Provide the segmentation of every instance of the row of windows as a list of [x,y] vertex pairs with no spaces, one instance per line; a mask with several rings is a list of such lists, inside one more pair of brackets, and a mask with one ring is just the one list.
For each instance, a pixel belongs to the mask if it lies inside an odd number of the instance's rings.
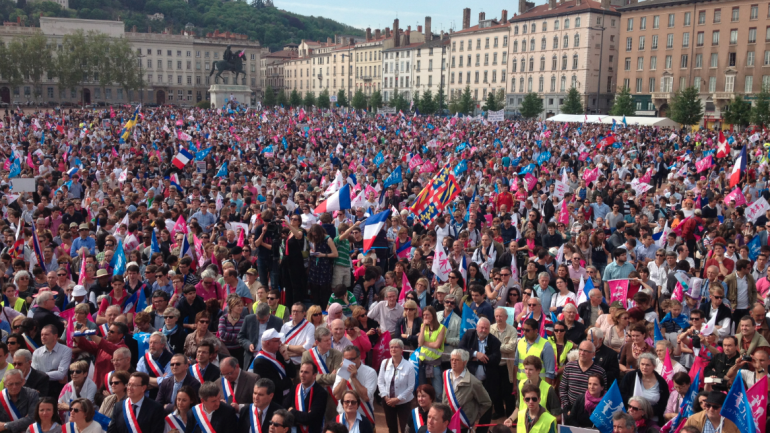
[[[150,59],[146,59],[146,69],[153,69],[153,61]],[[174,69],[174,63],[172,60],[168,60],[166,64],[167,64],[167,69],[170,70]],[[163,60],[157,60],[156,65],[158,70],[163,70]],[[182,70],[183,62],[181,61],[176,61],[176,70]],[[207,61],[203,63],[204,70],[210,70],[211,66],[210,62]],[[186,61],[185,68],[187,70],[192,70],[192,61]],[[195,69],[200,71],[202,65],[200,61],[195,61]],[[256,71],[256,64],[250,64],[250,71],[255,74]],[[141,60],[138,61],[141,63]]]
[[[656,77],[650,77],[647,81],[646,92],[651,93],[658,91],[665,93],[669,93],[673,92],[674,77],[661,77],[659,87],[656,86]],[[701,77],[695,76],[692,85],[697,91],[705,90],[709,93],[713,93],[717,91],[717,76],[708,76],[706,84]],[[632,89],[630,79],[624,79],[623,86],[636,93],[641,93],[645,92],[644,81],[642,78],[636,78],[634,87]],[[725,92],[734,92],[736,88],[736,76],[732,75],[726,75],[723,88]],[[756,90],[754,84],[754,78],[751,74],[744,77],[743,93],[752,93]],[[679,77],[679,90],[689,87],[687,77]],[[770,86],[770,75],[762,75],[762,87]]]
[[[316,84],[317,80],[307,80],[294,80],[293,83],[289,81],[287,88],[300,89],[316,89],[316,87],[323,89],[323,88],[330,89],[330,83],[332,88],[338,88],[336,79],[331,80],[327,79],[325,86],[319,85]],[[380,83],[373,83],[372,86],[366,87],[359,83],[357,87],[361,88],[366,94],[371,93],[372,89],[377,90],[381,89]],[[339,83],[339,87],[345,87],[346,81],[342,78]],[[353,87],[352,79],[347,79],[347,87]]]
[[[484,72],[477,71],[474,73],[468,72],[464,74],[461,72],[457,73],[458,84],[463,84],[463,78],[465,75],[465,84],[493,83],[497,83],[498,75],[496,69],[491,71],[482,71]],[[506,70],[504,69],[500,71],[500,82],[504,84],[506,77]],[[450,73],[450,84],[455,84],[455,72]]]
[[[731,8],[730,22],[736,22],[740,21],[740,6],[736,6]],[[759,4],[750,5],[749,16],[750,21],[758,19],[759,13]],[[674,28],[677,24],[676,13],[671,13],[667,15],[667,24],[668,28]],[[712,23],[721,23],[721,9],[718,8],[713,10]],[[707,18],[707,11],[698,11],[698,25],[705,25]],[[681,23],[684,26],[691,26],[691,12],[684,12]],[[638,17],[639,26],[639,30],[646,30],[647,26],[647,17]],[[652,28],[657,30],[660,26],[660,16],[655,14],[652,18]],[[627,18],[627,31],[634,31],[635,18]],[[770,18],[770,6],[768,6],[767,13],[767,17]]]
[[[747,43],[756,43],[757,37],[757,27],[751,27],[748,32]],[[738,29],[731,29],[729,36],[729,44],[734,45],[738,44]],[[715,46],[719,45],[720,37],[721,33],[718,29],[712,32],[712,38],[711,45]],[[696,46],[700,47],[704,46],[705,38],[705,32],[697,32],[696,39]],[[682,47],[686,48],[690,46],[690,32],[685,32],[682,36]],[[674,48],[674,34],[667,34],[666,39],[666,49]],[[639,36],[638,43],[638,50],[641,51],[645,49],[646,36]],[[651,49],[658,49],[658,35],[651,35]],[[626,51],[631,51],[633,48],[633,37],[627,37],[626,42]],[[766,29],[766,34],[765,41],[770,43],[770,25]]]
[[[568,57],[565,53],[561,58],[561,70],[566,70],[568,63]],[[545,71],[546,61],[545,56],[541,56],[539,64],[539,71]],[[527,66],[526,59],[522,56],[520,63],[521,67],[520,72],[527,72]],[[572,59],[572,69],[578,69],[578,54],[573,54]],[[557,56],[553,55],[551,60],[551,70],[557,70]],[[535,60],[534,57],[529,57],[529,73],[534,71]],[[513,73],[517,72],[517,61],[514,57],[511,72]]]
[[[518,93],[528,93],[533,91],[533,77],[527,77],[525,81],[525,77],[520,77],[518,81],[519,82]],[[567,85],[567,76],[562,75],[559,80],[559,91],[563,92],[568,90]],[[541,76],[538,79],[536,92],[545,92],[545,77]],[[557,89],[557,76],[550,76],[550,91],[554,93]],[[572,75],[570,83],[570,87],[577,87],[577,75]],[[511,77],[511,92],[516,92],[516,77]]]
[[[464,56],[460,55],[459,58],[459,63],[456,63],[456,59],[455,56],[452,56],[451,63],[451,67],[464,67],[464,59],[468,59],[465,63],[469,68],[472,64],[472,56],[470,55]],[[490,55],[487,53],[485,53],[483,63],[484,66],[488,66],[490,63]],[[498,53],[492,53],[491,60],[493,65],[497,65],[498,61]],[[476,53],[475,62],[475,66],[481,66],[481,55]],[[504,64],[507,62],[507,53],[503,52],[500,57],[501,59],[501,63]],[[418,62],[418,71],[419,69],[419,60]],[[402,72],[403,70],[403,61],[402,63]],[[387,73],[387,66],[386,71]]]
[[[485,37],[484,49],[494,48],[498,48],[499,37],[491,38],[492,44],[490,47],[490,37]],[[473,49],[473,40],[468,38],[467,45],[467,50],[470,51]],[[507,47],[508,43],[508,36],[502,36],[502,47]],[[459,41],[459,50],[464,51],[466,47],[465,41]],[[481,42],[482,42],[481,38],[476,38],[476,50],[481,49]],[[456,51],[457,45],[457,40],[452,43],[452,52]],[[432,47],[431,49],[430,55],[432,55]],[[418,54],[419,56],[419,49]]]
[[[711,53],[708,58],[708,68],[719,68],[719,55],[716,53]],[[728,53],[726,63],[721,67],[733,67],[737,66],[737,53]],[[755,52],[749,50],[746,54],[746,62],[745,66],[751,67],[755,66]],[[699,53],[694,55],[694,59],[693,68],[703,68],[703,54]],[[689,68],[689,54],[681,54],[679,64],[680,68]],[[664,59],[664,69],[672,69],[673,65],[672,62],[674,58],[670,55],[666,55]],[[657,56],[651,56],[649,59],[649,70],[657,70]],[[636,70],[640,71],[644,70],[644,57],[638,57],[636,63]],[[632,57],[626,57],[624,61],[624,71],[631,71]],[[764,51],[763,66],[770,66],[770,51]]]
[[[157,56],[162,56],[164,51],[161,49],[157,49],[154,51]],[[165,50],[166,56],[171,57],[173,54],[173,50]],[[149,56],[153,55],[153,49],[146,49],[146,55]],[[183,50],[176,50],[176,57],[182,57]],[[137,47],[136,52],[138,56],[142,56],[142,49]],[[185,53],[185,57],[192,57],[192,51],[188,50]],[[213,59],[219,59],[219,52],[213,52]],[[250,56],[250,60],[256,60],[256,54],[251,52]],[[204,58],[209,58],[211,53],[212,52],[206,51],[204,53]],[[202,51],[195,51],[195,57],[200,58]]]
[[[569,39],[570,39],[568,35],[564,35],[562,39],[562,48],[569,48]],[[559,40],[558,36],[554,36],[552,43],[552,49],[559,49]],[[574,38],[573,47],[580,47],[580,35],[575,33]],[[542,37],[540,47],[541,50],[547,50],[547,42],[545,37]],[[529,51],[535,51],[535,39],[531,38],[529,42]],[[527,49],[527,43],[526,39],[521,41],[521,51],[526,53]],[[518,52],[519,45],[518,41],[513,41],[513,51],[514,53]]]
[[[534,23],[528,25],[526,24],[522,25],[522,34],[528,34],[528,28],[530,33],[535,33],[537,30],[537,25]],[[570,28],[570,19],[565,17],[562,28],[566,30]],[[548,21],[543,21],[541,25],[541,30],[544,32],[548,31]],[[554,30],[560,30],[560,20],[556,19],[553,23],[554,27]],[[575,21],[575,28],[579,28],[581,25],[581,18],[576,16]],[[519,35],[519,26],[515,24],[514,29],[514,35]],[[601,17],[597,17],[597,25],[601,25]],[[614,28],[614,18],[612,21],[612,25]]]

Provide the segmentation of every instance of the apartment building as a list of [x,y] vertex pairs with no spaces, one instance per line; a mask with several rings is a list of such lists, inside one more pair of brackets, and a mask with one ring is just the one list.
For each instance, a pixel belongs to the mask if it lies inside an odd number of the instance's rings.
[[330,96],[335,95],[340,89],[345,90],[347,96],[352,89],[351,70],[352,66],[351,57],[352,49],[355,43],[354,38],[349,38],[345,41],[337,37],[333,39],[328,37],[326,42],[302,40],[298,47],[298,56],[285,62],[284,69],[286,84],[286,91],[290,92],[296,89],[302,95],[309,91],[317,97],[324,89],[328,90]]
[[[638,115],[668,116],[669,106],[676,91],[692,86],[698,90],[704,107],[704,123],[710,127],[722,121],[722,111],[734,96],[740,94],[750,102],[763,86],[770,86],[770,5],[748,0],[736,1],[704,2],[692,0],[647,0],[617,9],[623,14],[620,35],[622,61],[618,77],[619,84],[629,88],[635,101]],[[759,35],[765,31],[765,42]]]
[[[423,26],[418,25],[415,33],[410,26],[397,38],[385,39],[383,46],[383,59],[381,63],[382,77],[382,93],[384,102],[392,100],[399,92],[408,102],[413,99],[415,92],[421,92],[426,90],[425,83],[434,81],[434,74],[441,75],[437,67],[434,72],[433,66],[435,59],[440,58],[439,51],[441,44],[440,39],[431,33],[431,17],[426,17],[424,31]],[[394,20],[394,28],[398,28],[398,20]],[[427,67],[430,63],[430,73]],[[434,57],[434,49],[437,54]]]
[[[220,59],[227,46],[231,45],[233,51],[244,49],[245,53],[244,68],[246,75],[241,77],[239,84],[250,86],[255,98],[261,88],[259,61],[263,50],[258,41],[249,41],[245,35],[215,32],[202,37],[195,36],[193,28],[189,27],[180,34],[174,34],[169,31],[162,33],[138,33],[135,28],[127,32],[122,21],[91,20],[49,17],[40,17],[40,27],[25,27],[6,24],[0,27],[0,41],[7,43],[17,37],[31,36],[37,33],[46,35],[54,47],[61,47],[64,35],[72,33],[79,29],[103,33],[112,38],[126,38],[136,52],[146,86],[140,91],[127,94],[118,85],[102,87],[95,76],[86,77],[84,85],[76,89],[59,89],[57,79],[48,73],[44,74],[41,93],[36,102],[59,103],[115,103],[138,102],[164,104],[192,105],[199,101],[209,98],[208,89],[213,80],[209,75],[213,62]],[[0,100],[5,103],[20,104],[36,101],[31,83],[25,83],[19,86],[11,86],[0,77]],[[226,72],[223,77],[226,82],[232,79]]]
[[449,42],[451,49],[449,54],[448,79],[448,89],[449,97],[459,97],[466,87],[470,87],[472,98],[480,104],[490,92],[496,93],[500,88],[507,92],[506,82],[507,82],[510,31],[511,25],[508,21],[507,11],[503,9],[500,19],[487,19],[484,12],[479,13],[478,25],[470,26],[471,9],[466,7],[463,11],[463,20],[462,29],[449,34]]
[[534,7],[522,0],[519,5],[521,13],[510,20],[510,67],[506,110],[518,110],[526,94],[535,92],[542,97],[544,104],[544,118],[558,114],[570,88],[575,87],[582,97],[584,109],[589,113],[607,113],[615,94],[619,41],[620,14],[609,0],[596,1],[590,0],[549,0],[546,4]]
[[284,89],[284,66],[287,60],[293,59],[298,56],[298,44],[287,44],[281,50],[270,53],[268,49],[264,47],[260,62],[261,87],[264,92],[269,86],[273,91],[276,94]]

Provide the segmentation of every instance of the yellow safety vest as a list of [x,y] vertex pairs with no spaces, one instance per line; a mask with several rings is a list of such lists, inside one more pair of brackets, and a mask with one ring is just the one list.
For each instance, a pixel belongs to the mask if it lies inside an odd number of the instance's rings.
[[[527,342],[526,338],[521,338],[517,344],[518,358],[519,360],[517,374],[517,380],[523,380],[527,378],[524,372],[524,366],[523,362],[525,358],[531,355],[542,359],[541,355],[544,348],[547,343],[545,339],[539,337],[538,341],[527,350]],[[546,376],[542,370],[541,374],[541,378]]]
[[[565,344],[564,349],[562,352],[561,356],[558,357],[557,362],[557,369],[561,366],[566,364],[567,360],[567,354],[574,348],[574,344],[571,340],[567,340]],[[557,347],[555,341],[549,340],[555,354],[559,353],[558,352]]]
[[[279,304],[274,315],[279,318],[283,320],[284,319],[285,311],[286,307],[284,305],[280,304]],[[255,302],[253,305],[252,310],[253,308],[253,313],[256,314],[257,307],[259,302]]]
[[526,418],[526,410],[520,410],[518,416],[517,433],[548,433],[557,419],[547,411],[541,414],[536,424],[531,428],[529,432],[526,431],[525,416]]
[[[14,304],[13,309],[18,312],[22,312],[24,306],[26,301],[23,298],[19,297]],[[0,305],[5,306],[5,302],[3,301]]]
[[[552,386],[545,381],[541,379],[539,384],[540,392],[541,392],[540,403],[543,408],[546,408],[548,393]],[[521,391],[527,379],[523,379],[525,380],[520,380],[518,385],[520,406],[519,407],[519,411],[521,412],[526,410],[526,405],[523,398]]]
[[[445,339],[443,340],[439,350],[433,349],[426,346],[420,346],[420,352],[418,356],[421,361],[429,360],[430,361],[438,359],[441,357],[444,351],[444,347]],[[425,342],[432,343],[436,341],[441,331],[446,328],[441,324],[440,324],[439,328],[435,331],[431,333],[426,326],[424,333],[424,338]]]

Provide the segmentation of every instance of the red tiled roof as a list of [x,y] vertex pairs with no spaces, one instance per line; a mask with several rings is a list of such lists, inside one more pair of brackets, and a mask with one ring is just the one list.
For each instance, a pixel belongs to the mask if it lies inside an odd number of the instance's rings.
[[273,52],[266,55],[265,57],[284,58],[291,58],[299,56],[297,55],[299,54],[295,51],[287,50],[281,50],[279,51]]
[[[561,3],[557,2],[556,8],[550,9],[548,3],[537,6],[522,14],[514,17],[508,21],[511,22],[525,21],[536,17],[540,17],[587,11],[591,9],[596,9],[601,10],[601,2],[592,0],[582,0],[580,5],[576,5],[577,1],[575,0],[568,0]],[[615,6],[610,6],[609,12],[617,12]]]
[[477,31],[481,31],[493,29],[500,29],[509,26],[509,23],[505,23],[501,24],[499,23],[495,24],[495,20],[490,27],[479,28],[479,25],[472,26],[466,29],[460,30],[451,34],[453,35],[471,32]]

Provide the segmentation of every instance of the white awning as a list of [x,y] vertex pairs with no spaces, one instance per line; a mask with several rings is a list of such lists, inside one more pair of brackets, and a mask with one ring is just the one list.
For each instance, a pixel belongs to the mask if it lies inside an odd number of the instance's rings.
[[[597,123],[612,124],[613,118],[618,124],[622,124],[623,116],[595,115],[582,115],[559,114],[545,120],[551,122]],[[661,117],[649,117],[629,116],[625,118],[628,126],[636,126],[634,125],[645,126],[674,127],[681,126],[669,118]]]

